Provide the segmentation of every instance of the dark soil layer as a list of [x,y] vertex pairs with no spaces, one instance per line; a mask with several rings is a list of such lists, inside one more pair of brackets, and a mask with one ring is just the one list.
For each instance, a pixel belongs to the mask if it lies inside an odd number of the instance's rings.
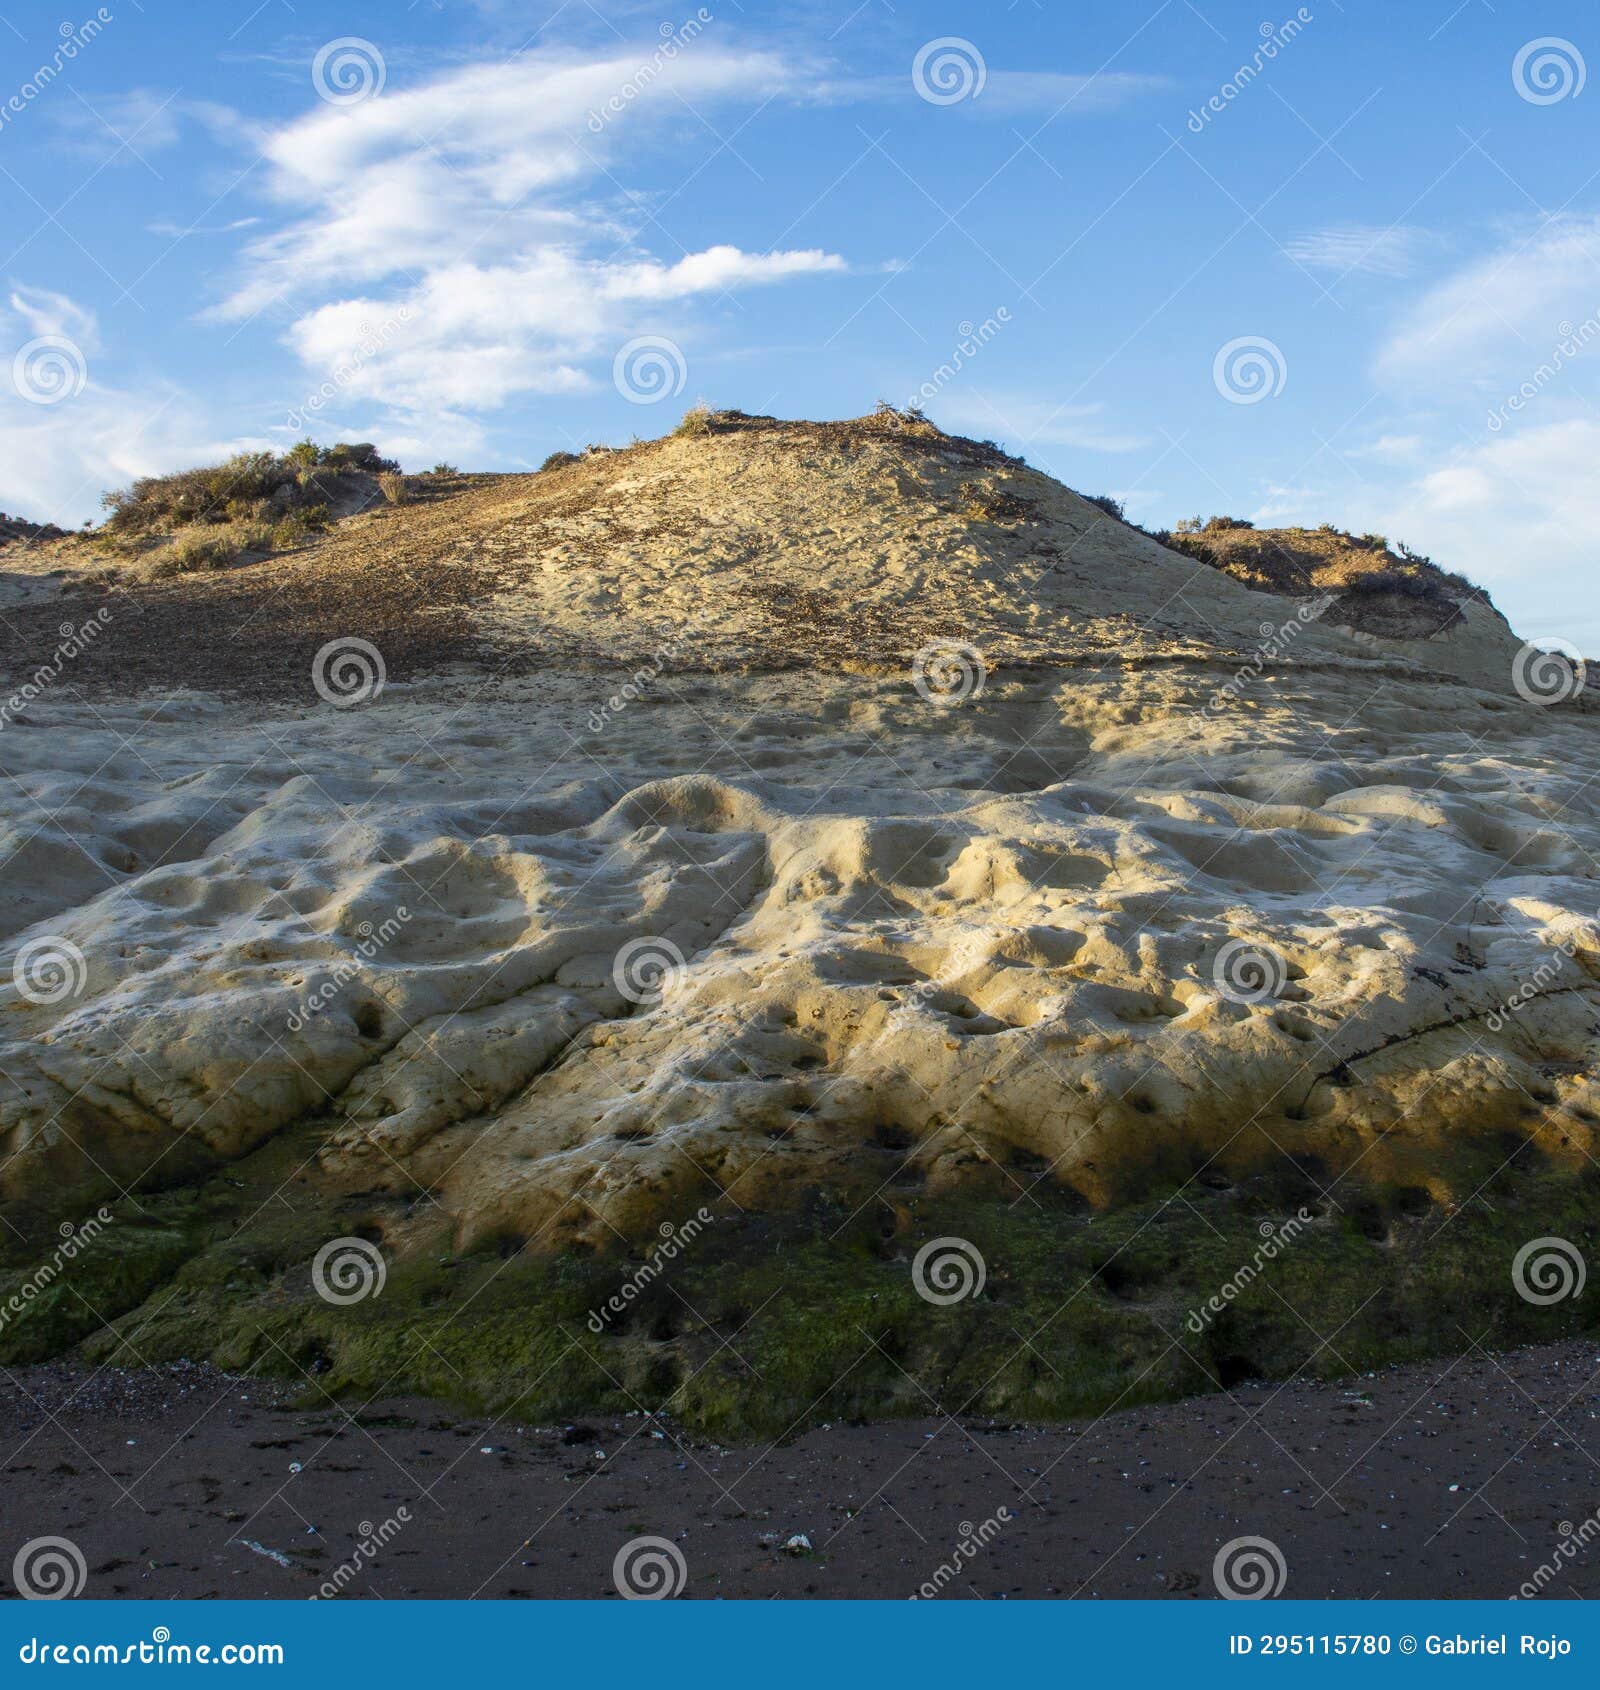
[[[1239,1537],[1267,1538],[1283,1555],[1285,1597],[1506,1598],[1531,1582],[1550,1597],[1600,1597],[1600,1547],[1582,1549],[1598,1464],[1587,1448],[1600,1406],[1597,1346],[1578,1342],[1500,1354],[1471,1350],[1450,1361],[1338,1382],[1235,1386],[1232,1392],[1045,1427],[938,1413],[875,1425],[826,1424],[787,1444],[711,1445],[668,1419],[633,1413],[552,1424],[511,1417],[469,1419],[420,1398],[289,1407],[269,1388],[188,1367],[131,1373],[39,1366],[0,1373],[0,1578],[24,1541],[66,1536],[85,1557],[84,1598],[277,1597],[616,1597],[615,1557],[632,1538],[667,1538],[682,1557],[684,1597],[906,1597],[927,1587],[944,1597],[1214,1597],[1217,1551]],[[1259,1609],[1248,1628],[1271,1629],[1271,1610]],[[802,1533],[811,1549],[782,1547]]]

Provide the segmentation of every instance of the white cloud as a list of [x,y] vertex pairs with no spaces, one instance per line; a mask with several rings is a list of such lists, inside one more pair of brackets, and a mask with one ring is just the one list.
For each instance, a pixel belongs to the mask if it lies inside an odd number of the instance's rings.
[[1345,449],[1345,457],[1368,458],[1387,463],[1405,463],[1413,461],[1422,453],[1424,445],[1422,437],[1415,434],[1400,435],[1394,434],[1385,434],[1370,442]]
[[[69,528],[99,513],[101,493],[139,477],[220,459],[237,450],[268,445],[262,438],[220,438],[206,429],[195,395],[169,382],[143,392],[126,391],[97,379],[101,340],[94,314],[65,294],[13,283],[0,313],[0,511]],[[80,383],[71,380],[51,403],[30,400],[30,366],[13,363],[18,351],[31,339],[45,336],[66,338],[77,348]],[[58,358],[48,379],[37,366],[31,374],[45,396],[61,391],[57,377],[70,372],[68,360]]]
[[[640,69],[635,53],[590,60],[541,52],[460,70],[405,90],[392,88],[353,107],[322,105],[268,136],[264,147],[273,197],[296,213],[285,227],[247,248],[247,278],[223,306],[229,316],[248,316],[277,297],[292,298],[323,284],[347,285],[470,259],[487,264],[555,240],[617,233],[593,208],[570,209],[556,201],[557,192],[604,176],[621,138],[665,104],[673,117],[687,114],[675,96],[692,103],[736,95],[760,98],[783,89],[793,74],[780,58],[762,53],[730,55],[696,42],[662,67],[648,86],[613,117],[604,108]],[[603,116],[598,134],[588,126],[593,113]]]
[[235,233],[259,225],[261,219],[257,217],[243,217],[212,225],[198,223],[186,226],[164,221],[153,222],[147,225],[149,232],[174,239],[186,238],[192,235],[207,235]]
[[[1591,651],[1600,652],[1600,618],[1574,619],[1574,608],[1593,601],[1594,535],[1600,528],[1600,487],[1593,475],[1600,436],[1600,217],[1562,216],[1503,232],[1495,248],[1456,270],[1407,309],[1379,350],[1375,376],[1394,393],[1405,392],[1417,435],[1388,436],[1347,456],[1369,458],[1397,479],[1364,485],[1346,508],[1347,519],[1402,539],[1486,585],[1513,625],[1530,638],[1568,630]],[[1428,446],[1437,439],[1464,441],[1448,454]]]
[[1332,270],[1340,274],[1363,273],[1392,278],[1410,277],[1421,265],[1433,238],[1426,229],[1403,225],[1385,227],[1354,224],[1341,224],[1292,236],[1283,246],[1288,257],[1306,268]]
[[1522,635],[1529,638],[1560,634],[1576,639],[1591,655],[1600,655],[1600,618],[1575,609],[1593,602],[1594,536],[1600,532],[1600,484],[1592,470],[1600,455],[1600,420],[1575,418],[1534,426],[1469,447],[1392,491],[1370,490],[1347,515],[1347,520],[1403,540],[1489,588],[1497,605]]
[[109,96],[96,94],[90,102],[80,94],[74,103],[55,108],[54,120],[73,150],[103,163],[138,164],[144,156],[171,147],[179,138],[182,107],[171,94],[164,95],[145,89],[137,89],[124,94]]
[[153,392],[135,393],[89,384],[80,394],[49,407],[32,406],[15,397],[9,382],[0,387],[0,510],[69,528],[100,514],[101,494],[136,478],[220,460],[235,451],[269,444],[260,438],[218,439],[196,424],[194,396],[172,385]]
[[[985,66],[982,89],[939,109],[969,116],[1011,117],[1024,113],[1036,115],[1089,115],[1118,107],[1144,94],[1172,86],[1170,77],[1122,72],[1080,73],[996,69]],[[915,100],[921,98],[909,68],[902,74],[854,78],[817,78],[808,92],[823,101]],[[958,56],[970,66],[970,54]]]
[[1266,490],[1259,504],[1247,514],[1249,520],[1261,526],[1305,526],[1308,522],[1314,525],[1324,520],[1331,501],[1326,487],[1311,485],[1271,485]]
[[575,392],[592,385],[581,364],[592,348],[626,336],[618,324],[628,307],[686,300],[692,296],[844,268],[841,259],[816,251],[755,255],[721,245],[666,266],[650,259],[623,263],[584,258],[555,246],[501,266],[451,265],[430,272],[419,286],[387,300],[360,297],[323,306],[301,317],[290,331],[290,342],[308,371],[337,371],[340,390],[350,399],[369,397],[419,417],[438,405],[469,411],[495,409],[517,394]]
[[[639,332],[689,337],[695,321],[688,302],[747,286],[845,270],[843,258],[814,249],[753,253],[722,243],[665,262],[636,248],[608,208],[622,189],[617,154],[664,118],[683,119],[727,99],[755,100],[803,90],[806,75],[793,59],[760,52],[729,52],[695,39],[668,58],[630,51],[589,58],[543,51],[460,70],[347,107],[324,105],[268,136],[264,147],[274,199],[293,209],[288,221],[245,246],[242,278],[218,311],[237,320],[284,301],[298,313],[285,337],[314,383],[337,371],[340,397],[389,406],[423,430],[439,408],[465,412],[499,406],[518,394],[568,392],[592,384],[584,368]],[[606,203],[573,197],[599,186]]]
[[1112,452],[1133,451],[1145,443],[1144,438],[1115,426],[1104,417],[1101,403],[1065,404],[1049,398],[976,389],[941,396],[928,404],[929,413],[943,426],[984,436],[995,436],[1026,451],[1029,447],[1064,446]]
[[1600,312],[1600,217],[1558,217],[1511,236],[1497,250],[1473,262],[1427,293],[1402,319],[1380,352],[1379,372],[1388,379],[1425,384],[1430,388],[1470,386],[1481,392],[1516,384],[1541,362],[1571,327]]
[[1086,74],[994,70],[989,73],[982,95],[970,103],[973,111],[988,110],[1007,116],[1023,111],[1084,115],[1115,108],[1143,94],[1171,86],[1166,76],[1111,72]]
[[86,355],[99,349],[98,322],[93,312],[80,306],[64,294],[41,288],[13,284],[9,294],[9,307],[32,337],[62,336],[70,340]]

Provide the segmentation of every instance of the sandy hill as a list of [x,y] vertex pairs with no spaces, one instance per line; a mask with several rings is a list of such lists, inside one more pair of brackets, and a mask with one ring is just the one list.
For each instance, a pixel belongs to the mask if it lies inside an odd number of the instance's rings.
[[[294,1361],[336,1384],[410,1383],[540,1403],[669,1397],[712,1423],[903,1402],[959,1375],[986,1406],[1064,1407],[1314,1361],[1381,1357],[1440,1345],[1467,1295],[1502,1335],[1560,1316],[1515,1293],[1512,1260],[1524,1240],[1578,1231],[1597,1145],[1594,723],[1575,673],[1524,649],[1481,594],[1422,560],[1328,532],[1201,531],[1165,545],[1015,459],[901,416],[812,425],[721,413],[658,440],[517,476],[405,478],[356,463],[275,480],[228,518],[251,545],[156,530],[17,539],[0,554],[5,673],[28,691],[0,732],[6,874],[0,884],[0,1184],[19,1284],[61,1225],[105,1200],[119,1217],[107,1240],[0,1339],[0,1350]],[[956,1235],[987,1265],[980,1326],[918,1294],[917,1248]],[[336,1237],[385,1265],[385,1297],[352,1311],[311,1291],[311,1262]],[[1283,1276],[1195,1329],[1183,1319],[1287,1225]],[[668,1277],[658,1248],[688,1233],[693,1261]]]
[[[1503,692],[1518,642],[1482,596],[1440,570],[1361,552],[1392,586],[1389,595],[1351,591],[1352,569],[1276,567],[1289,531],[1168,536],[1168,546],[999,450],[886,413],[848,423],[812,424],[720,413],[665,439],[591,452],[535,475],[408,477],[406,504],[386,504],[366,473],[311,484],[318,499],[357,513],[276,553],[247,533],[238,560],[216,569],[208,547],[192,569],[181,568],[182,539],[258,528],[248,521],[186,528],[176,548],[137,530],[141,551],[101,535],[12,547],[4,559],[22,582],[61,568],[72,609],[84,602],[75,581],[116,598],[126,615],[81,684],[216,687],[310,701],[310,658],[331,633],[360,632],[382,647],[391,678],[412,678],[460,661],[504,672],[618,664],[670,645],[676,668],[904,668],[931,639],[970,641],[992,666],[1070,662],[1113,654],[1133,663],[1186,655],[1222,668],[1253,655],[1303,600],[1316,606],[1283,643],[1324,661],[1402,657]],[[1422,638],[1384,639],[1370,607],[1419,582],[1438,613]],[[54,645],[61,601],[54,597],[11,629],[14,641]],[[205,493],[214,516],[240,503],[224,486]],[[1247,539],[1276,566],[1239,567]]]

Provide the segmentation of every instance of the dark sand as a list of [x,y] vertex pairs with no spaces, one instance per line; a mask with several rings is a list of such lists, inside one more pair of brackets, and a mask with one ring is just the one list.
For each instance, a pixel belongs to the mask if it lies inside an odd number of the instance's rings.
[[[819,1427],[781,1448],[720,1448],[645,1415],[552,1427],[476,1418],[418,1400],[291,1407],[273,1386],[190,1367],[131,1374],[60,1366],[0,1370],[5,1432],[0,1498],[0,1577],[9,1596],[13,1554],[32,1537],[66,1536],[84,1552],[87,1597],[309,1597],[352,1555],[365,1527],[388,1539],[342,1588],[347,1597],[613,1597],[616,1552],[641,1534],[671,1538],[684,1557],[687,1597],[907,1597],[953,1558],[962,1565],[945,1592],[959,1597],[1213,1597],[1213,1557],[1232,1538],[1267,1537],[1283,1551],[1289,1597],[1507,1597],[1553,1556],[1562,1570],[1545,1588],[1550,1595],[1600,1597],[1600,1544],[1567,1560],[1554,1550],[1600,1508],[1600,1434],[1600,1344],[1574,1342],[1496,1355],[1484,1353],[1334,1383],[1244,1384],[1229,1393],[1054,1427],[940,1419]],[[1016,1517],[971,1558],[952,1556],[967,1524],[981,1539],[1002,1506]],[[789,1554],[782,1543],[803,1532],[813,1549]]]

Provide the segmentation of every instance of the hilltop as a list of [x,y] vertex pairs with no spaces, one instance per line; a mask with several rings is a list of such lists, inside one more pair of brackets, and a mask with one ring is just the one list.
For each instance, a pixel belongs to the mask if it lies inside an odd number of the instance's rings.
[[[667,1402],[702,1425],[779,1433],[798,1419],[949,1403],[1053,1414],[1258,1374],[1393,1360],[1451,1346],[1464,1299],[1495,1339],[1556,1334],[1573,1311],[1517,1295],[1513,1265],[1528,1239],[1589,1237],[1597,1136],[1594,719],[1580,674],[1522,646],[1480,590],[1378,537],[1201,523],[1164,541],[995,448],[898,413],[817,424],[700,413],[667,438],[560,458],[531,475],[405,475],[372,456],[258,465],[246,499],[217,471],[134,490],[86,535],[20,537],[0,552],[0,639],[11,682],[33,678],[0,732],[7,873],[0,885],[0,1181],[10,1289],[24,1282],[62,1224],[111,1205],[107,1233],[0,1334],[0,1356],[182,1357],[302,1370],[330,1389],[410,1386],[526,1409]],[[924,1248],[956,1239],[978,1298],[930,1297]],[[357,1307],[315,1289],[335,1241],[381,1286]],[[1280,1261],[1203,1314],[1268,1239]]]
[[[369,445],[242,456],[214,469],[149,480],[112,497],[110,519],[96,532],[0,555],[21,577],[58,569],[69,609],[113,593],[128,616],[81,685],[207,686],[311,702],[310,660],[330,635],[358,632],[382,647],[391,678],[412,679],[461,662],[505,673],[627,664],[669,644],[675,668],[751,671],[819,664],[896,671],[931,639],[972,642],[992,665],[1068,663],[1115,654],[1131,664],[1185,653],[1197,661],[1243,661],[1264,644],[1263,619],[1292,613],[1262,597],[1319,601],[1292,634],[1298,650],[1321,658],[1402,656],[1500,690],[1519,645],[1482,593],[1424,561],[1360,550],[1361,570],[1334,556],[1326,568],[1284,564],[1328,543],[1325,535],[1207,527],[1200,535],[1152,536],[993,446],[942,433],[920,418],[886,410],[852,422],[798,423],[732,413],[694,413],[674,435],[625,447],[557,455],[539,474],[464,476],[453,470],[403,477]],[[4,655],[15,664],[30,633],[53,645],[58,601],[19,619]],[[248,663],[236,634],[249,626]]]

